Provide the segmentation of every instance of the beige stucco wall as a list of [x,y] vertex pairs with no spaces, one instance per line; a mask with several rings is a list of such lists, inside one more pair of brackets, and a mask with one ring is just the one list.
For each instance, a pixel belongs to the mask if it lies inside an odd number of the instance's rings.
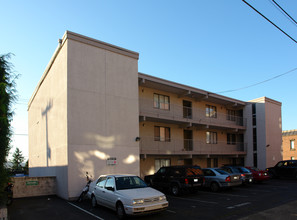
[[192,109],[193,109],[200,114],[204,116],[206,111],[206,105],[208,105],[215,106],[217,110],[217,116],[216,120],[226,120],[227,109],[232,109],[232,107],[227,107],[223,105],[217,103],[213,103],[202,100],[200,101],[186,97],[179,97],[178,94],[175,94],[164,91],[157,90],[142,86],[140,86],[139,89],[139,98],[141,103],[142,99],[144,104],[140,105],[144,108],[152,108],[153,110],[153,101],[154,93],[165,95],[170,97],[170,105],[171,111],[178,112],[182,115],[183,109],[183,100],[189,101],[192,102]]
[[[102,174],[125,173],[129,173],[139,175],[140,170],[139,165],[139,142],[135,142],[135,138],[139,136],[138,105],[138,60],[130,57],[72,40],[68,40],[69,47],[68,56],[68,129],[69,181],[69,197],[75,197],[79,195],[81,189],[85,183],[85,171],[95,178]],[[110,156],[117,159],[117,165],[107,165],[107,160]]]
[[12,177],[12,181],[14,185],[13,190],[13,198],[32,197],[39,196],[56,195],[56,177]]
[[29,172],[31,177],[46,176],[57,176],[57,192],[62,198],[67,198],[67,181],[68,183],[67,172],[68,161],[67,152],[67,43],[62,48],[58,47],[57,52],[59,52],[57,57],[53,56],[53,62],[50,62],[35,91],[29,103],[28,112],[29,145]]

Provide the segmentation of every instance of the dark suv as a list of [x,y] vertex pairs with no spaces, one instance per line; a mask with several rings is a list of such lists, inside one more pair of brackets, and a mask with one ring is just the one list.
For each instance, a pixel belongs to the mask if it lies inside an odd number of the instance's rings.
[[285,161],[280,161],[273,167],[267,168],[266,170],[272,178],[278,178],[282,177],[295,178],[297,179],[297,160],[283,160]]
[[144,177],[145,182],[150,186],[162,190],[167,190],[169,189],[172,194],[177,196],[183,191],[195,192],[202,187],[205,180],[204,177],[203,172],[199,166],[171,166],[167,167],[163,167],[158,170],[154,175],[149,175]]
[[248,184],[253,182],[253,177],[251,172],[247,168],[240,166],[228,165],[224,165],[224,166],[220,168],[228,172],[229,173],[240,174],[240,179],[241,177],[242,183],[243,185]]

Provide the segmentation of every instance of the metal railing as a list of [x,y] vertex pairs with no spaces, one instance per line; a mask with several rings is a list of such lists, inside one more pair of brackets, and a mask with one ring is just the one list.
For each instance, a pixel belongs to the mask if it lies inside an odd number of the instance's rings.
[[231,145],[226,142],[218,142],[215,144],[207,144],[206,141],[196,141],[192,139],[170,139],[170,141],[155,141],[153,137],[141,137],[140,146],[140,150],[141,154],[181,154],[195,154],[199,155],[214,154],[218,155],[237,154],[246,154],[246,149],[247,143],[237,142]]
[[192,108],[174,104],[170,104],[170,108],[167,110],[155,108],[153,106],[153,100],[147,99],[142,98],[139,105],[140,115],[171,120],[175,120],[186,121],[199,124],[212,125],[235,127],[241,126],[244,127],[246,126],[246,118],[236,116],[232,116],[227,114],[216,112],[216,114],[212,114],[210,118],[206,116],[206,109],[196,108]]

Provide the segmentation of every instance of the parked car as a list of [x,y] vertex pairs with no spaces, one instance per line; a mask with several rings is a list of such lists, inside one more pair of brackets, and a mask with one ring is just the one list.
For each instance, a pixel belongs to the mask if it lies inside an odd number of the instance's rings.
[[272,178],[276,178],[285,177],[293,178],[297,179],[297,160],[283,160],[285,161],[280,161],[273,167],[267,168],[266,170]]
[[240,176],[240,174],[231,174],[219,168],[204,168],[206,169],[202,169],[204,174],[205,180],[204,188],[205,187],[209,188],[212,190],[210,191],[216,192],[224,188],[230,188],[236,186],[243,184],[242,183]]
[[232,165],[224,165],[224,166],[220,168],[222,169],[228,172],[228,173],[239,174],[240,174],[242,182],[243,185],[252,183],[253,181],[253,177],[251,172],[247,169],[245,167]]
[[147,186],[143,180],[140,177],[132,175],[101,175],[97,180],[92,182],[89,187],[88,197],[91,199],[93,208],[98,204],[107,207],[116,211],[117,214],[120,219],[124,218],[127,215],[139,215],[148,213],[159,212],[165,210],[168,206],[168,202],[165,195],[157,190]]
[[170,190],[171,193],[176,196],[180,194],[185,191],[195,192],[202,187],[205,179],[204,178],[203,172],[199,166],[170,166],[166,167],[162,167],[153,175],[149,175],[144,177],[145,182],[150,186],[162,190]]
[[254,182],[261,182],[266,181],[270,179],[270,177],[267,171],[261,170],[257,169],[259,168],[253,167],[246,167],[249,171],[250,169],[251,174],[252,172]]

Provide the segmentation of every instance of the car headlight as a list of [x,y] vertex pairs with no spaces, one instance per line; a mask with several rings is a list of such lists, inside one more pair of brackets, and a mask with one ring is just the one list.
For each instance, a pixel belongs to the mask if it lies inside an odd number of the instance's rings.
[[162,196],[160,196],[159,199],[161,201],[166,200],[166,196],[164,195]]
[[144,202],[144,200],[142,199],[134,199],[133,201],[133,205],[137,205],[145,203]]

